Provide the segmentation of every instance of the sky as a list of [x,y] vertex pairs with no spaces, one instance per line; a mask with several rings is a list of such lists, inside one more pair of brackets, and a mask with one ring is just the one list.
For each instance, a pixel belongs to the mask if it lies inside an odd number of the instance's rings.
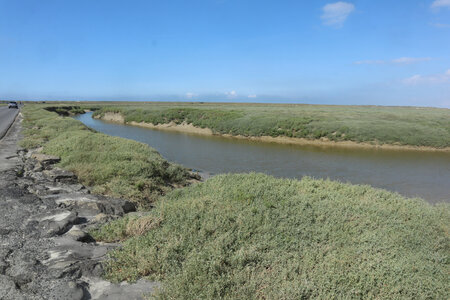
[[264,102],[328,104],[392,105],[450,107],[450,0],[378,0],[330,1],[200,0],[178,1],[174,0],[148,1],[60,0],[0,0],[0,99],[13,100],[95,100]]

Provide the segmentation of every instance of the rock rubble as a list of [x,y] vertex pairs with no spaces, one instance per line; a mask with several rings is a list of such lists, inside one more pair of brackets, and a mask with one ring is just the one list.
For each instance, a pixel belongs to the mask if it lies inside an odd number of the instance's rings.
[[[143,295],[152,293],[158,283],[141,280],[135,283],[127,283],[115,284],[105,281],[101,277],[103,271],[101,263],[108,251],[121,245],[113,244],[96,243],[89,234],[89,230],[109,220],[117,218],[136,209],[133,203],[126,200],[90,194],[89,189],[79,183],[75,175],[71,172],[54,166],[60,158],[41,154],[39,150],[28,152],[19,148],[17,154],[4,158],[14,162],[6,162],[0,170],[0,299],[141,299]],[[18,139],[20,128],[16,128],[9,135],[10,142],[0,144],[0,150],[13,144],[10,139]]]

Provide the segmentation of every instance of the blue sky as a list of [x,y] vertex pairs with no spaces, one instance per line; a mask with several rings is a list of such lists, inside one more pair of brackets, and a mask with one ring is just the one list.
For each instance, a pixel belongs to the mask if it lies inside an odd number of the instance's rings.
[[424,0],[294,1],[193,0],[183,1],[23,0],[0,0],[0,99],[71,100],[136,100],[290,102],[327,104],[364,104],[450,107],[450,0]]

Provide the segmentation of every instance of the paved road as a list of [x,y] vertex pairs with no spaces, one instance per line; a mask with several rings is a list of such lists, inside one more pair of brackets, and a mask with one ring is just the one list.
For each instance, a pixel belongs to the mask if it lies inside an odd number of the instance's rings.
[[0,139],[3,137],[11,125],[19,111],[19,109],[10,109],[9,110],[7,106],[0,106]]

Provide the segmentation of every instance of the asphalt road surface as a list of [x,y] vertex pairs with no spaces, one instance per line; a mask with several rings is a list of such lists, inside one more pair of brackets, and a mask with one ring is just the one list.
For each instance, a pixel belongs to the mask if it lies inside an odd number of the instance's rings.
[[15,109],[11,108],[10,110],[7,106],[0,106],[0,139],[3,138],[3,137],[13,122],[15,118],[19,111],[19,109]]

